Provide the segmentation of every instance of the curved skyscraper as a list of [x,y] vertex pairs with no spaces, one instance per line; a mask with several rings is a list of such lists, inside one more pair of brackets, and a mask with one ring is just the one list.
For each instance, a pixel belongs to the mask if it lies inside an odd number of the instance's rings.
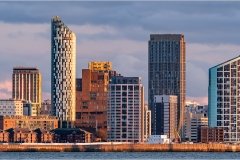
[[51,92],[52,110],[52,114],[58,118],[59,122],[59,128],[70,128],[75,120],[75,111],[76,97],[75,93],[76,87],[75,88],[76,82],[76,37],[74,33],[66,26],[58,16],[57,16],[51,20]]

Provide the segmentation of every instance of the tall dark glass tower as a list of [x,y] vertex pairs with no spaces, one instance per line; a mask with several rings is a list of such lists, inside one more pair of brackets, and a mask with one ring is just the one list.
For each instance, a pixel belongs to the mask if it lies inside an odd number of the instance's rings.
[[52,114],[58,118],[59,122],[59,128],[68,128],[72,127],[73,123],[75,120],[76,90],[76,49],[76,37],[74,33],[66,26],[58,16],[57,16],[51,20],[51,92],[52,110]]
[[[154,105],[154,95],[174,95],[178,96],[177,118],[178,129],[183,138],[184,113],[185,101],[185,94],[186,90],[185,81],[186,77],[185,73],[186,69],[186,59],[185,55],[186,55],[184,35],[182,34],[151,34],[148,43],[148,99],[149,107],[152,111],[152,122],[154,127],[156,122],[157,117],[156,112]],[[153,126],[153,134],[156,133]]]

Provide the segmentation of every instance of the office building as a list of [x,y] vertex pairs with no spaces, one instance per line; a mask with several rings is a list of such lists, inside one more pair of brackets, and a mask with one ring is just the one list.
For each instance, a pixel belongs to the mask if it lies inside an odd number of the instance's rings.
[[10,128],[25,128],[30,130],[34,130],[38,128],[47,130],[51,130],[57,128],[58,128],[58,121],[56,117],[52,116],[0,116],[0,129],[5,130],[9,129]]
[[220,64],[213,67],[209,69],[209,75],[208,98],[209,103],[208,110],[208,123],[209,127],[224,127],[224,140],[227,142],[234,142],[239,141],[240,137],[240,118],[239,120],[240,112],[240,100],[239,102],[240,94],[239,86],[240,82],[240,56],[237,57]]
[[154,97],[155,101],[154,104],[155,108],[154,109],[155,113],[154,114],[155,118],[153,119],[157,120],[154,122],[154,135],[167,135],[171,142],[175,137],[175,133],[174,132],[177,128],[177,110],[178,100],[177,96],[173,95],[155,95]]
[[45,99],[43,103],[42,101],[41,108],[41,115],[51,115],[51,100],[47,99],[46,101]]
[[51,20],[51,66],[52,64],[51,71],[51,94],[52,114],[58,118],[59,122],[59,128],[69,128],[73,127],[73,123],[75,120],[76,91],[76,37],[74,33],[68,28],[58,16],[57,16]]
[[142,81],[140,77],[123,77],[117,76],[112,78],[112,82],[108,86],[108,122],[107,120],[108,126],[108,141],[121,142],[144,142],[144,88],[142,85]]
[[21,100],[7,99],[5,100],[0,100],[0,115],[10,115],[8,116],[15,115],[23,115],[23,104]]
[[148,43],[148,100],[149,108],[152,112],[152,118],[153,119],[152,123],[156,122],[155,118],[156,118],[153,114],[155,114],[154,105],[154,95],[176,95],[178,98],[178,105],[177,110],[178,118],[177,116],[178,127],[178,131],[180,131],[180,134],[183,135],[184,114],[186,87],[185,81],[186,77],[185,73],[186,71],[186,52],[185,47],[186,45],[183,34],[151,34]]
[[146,141],[151,135],[151,129],[152,131],[151,124],[151,110],[148,109],[148,105],[146,103],[144,106],[144,140]]
[[204,126],[208,126],[208,120],[207,116],[208,108],[207,106],[201,106],[197,103],[196,102],[192,102],[192,103],[188,101],[186,104],[187,104],[185,112],[185,138],[190,141],[193,142],[197,142],[198,140],[198,128]]
[[42,88],[41,75],[38,68],[20,67],[15,67],[14,69],[13,67],[12,84],[12,97],[13,99],[22,100],[28,101],[32,103],[32,104],[36,109],[34,114],[37,115],[39,115],[40,114],[41,106]]

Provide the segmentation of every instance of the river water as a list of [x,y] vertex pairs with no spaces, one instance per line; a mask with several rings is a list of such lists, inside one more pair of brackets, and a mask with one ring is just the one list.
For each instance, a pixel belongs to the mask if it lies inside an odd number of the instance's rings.
[[63,159],[67,160],[76,159],[206,159],[204,160],[211,159],[240,159],[240,153],[230,152],[0,152],[0,160],[7,159],[17,159],[15,160],[24,159],[32,159],[30,160],[39,159]]

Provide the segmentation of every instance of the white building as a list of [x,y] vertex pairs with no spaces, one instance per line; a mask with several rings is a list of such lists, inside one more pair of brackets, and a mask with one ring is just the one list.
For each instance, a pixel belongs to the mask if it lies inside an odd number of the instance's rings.
[[154,129],[154,135],[167,135],[171,142],[175,137],[175,135],[174,130],[177,129],[177,103],[178,105],[177,98],[178,100],[177,96],[173,95],[155,95],[154,98],[155,111],[154,116],[155,116]]
[[142,85],[142,81],[140,77],[127,77],[113,76],[111,84],[108,85],[108,122],[107,120],[108,126],[108,140],[116,142],[144,142],[144,88]]
[[187,138],[190,140],[188,141],[197,142],[198,130],[199,127],[204,126],[208,126],[208,117],[207,119],[208,106],[201,106],[197,103],[196,102],[192,102],[188,101],[185,111],[185,138]]
[[0,100],[0,115],[23,115],[23,104],[21,100],[17,100],[9,99],[7,100]]
[[152,135],[147,139],[147,143],[152,144],[169,144],[170,142],[170,141],[167,135]]

